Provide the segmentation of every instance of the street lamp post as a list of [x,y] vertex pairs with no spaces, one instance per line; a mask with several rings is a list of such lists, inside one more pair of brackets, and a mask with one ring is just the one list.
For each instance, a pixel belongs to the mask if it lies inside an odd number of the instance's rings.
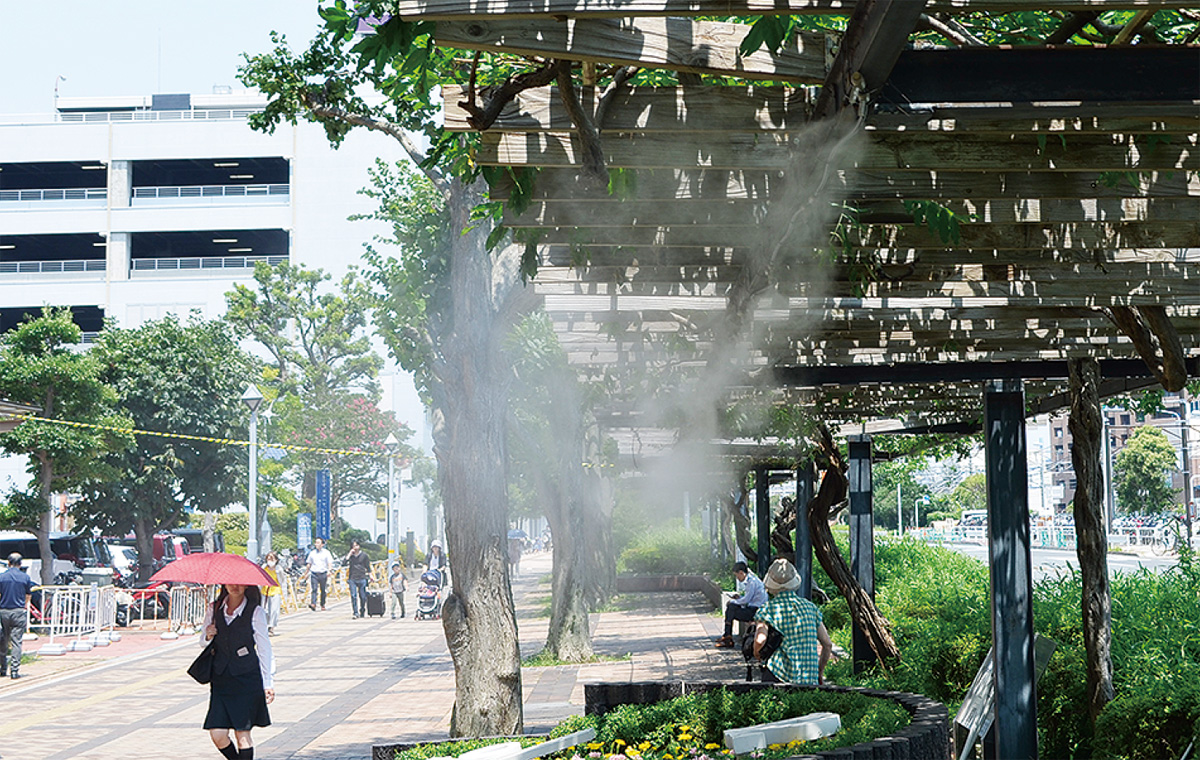
[[246,389],[241,398],[251,412],[250,425],[248,505],[249,511],[249,532],[246,550],[246,557],[257,562],[258,556],[258,527],[256,498],[257,494],[257,429],[258,411],[264,398],[255,385],[251,384]]
[[398,528],[394,515],[394,475],[395,455],[399,448],[399,441],[393,433],[389,433],[384,443],[385,448],[388,453],[388,487],[387,510],[387,548],[389,555],[388,560],[393,559],[392,554],[398,552]]

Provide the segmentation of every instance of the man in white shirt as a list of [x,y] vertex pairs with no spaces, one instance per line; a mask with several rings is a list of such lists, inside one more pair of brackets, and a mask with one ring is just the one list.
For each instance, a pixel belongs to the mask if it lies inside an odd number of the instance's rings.
[[739,562],[734,565],[734,573],[737,580],[737,592],[727,604],[725,611],[725,626],[723,635],[716,640],[716,647],[721,648],[733,647],[732,629],[735,620],[749,622],[753,620],[760,607],[764,606],[769,599],[763,582],[750,572],[745,562]]
[[310,578],[311,598],[309,606],[311,610],[317,610],[318,594],[318,587],[320,594],[320,609],[325,611],[328,573],[332,570],[333,556],[324,546],[324,540],[317,537],[314,541],[314,547],[307,555],[307,562]]

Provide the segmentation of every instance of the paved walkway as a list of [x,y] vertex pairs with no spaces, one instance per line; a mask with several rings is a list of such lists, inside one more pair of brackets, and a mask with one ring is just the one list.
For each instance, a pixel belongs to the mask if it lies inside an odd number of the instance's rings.
[[[372,744],[445,738],[454,696],[453,669],[439,621],[351,619],[349,604],[343,601],[324,612],[302,612],[283,617],[275,638],[277,699],[271,707],[273,726],[255,730],[256,757],[272,760],[367,760]],[[201,726],[207,706],[208,689],[193,682],[184,671],[199,649],[194,637],[167,643],[148,633],[128,635],[110,648],[29,663],[23,670],[27,679],[0,681],[0,760],[117,760],[153,758],[212,760],[219,757]],[[593,644],[598,654],[631,655],[630,660],[583,665],[522,669],[526,732],[544,730],[583,708],[583,685],[587,682],[684,678],[737,679],[743,675],[739,656],[710,647],[722,623],[698,593],[625,595],[637,608],[592,616]],[[522,653],[528,657],[541,649],[549,620],[539,615],[549,594],[549,584],[540,582],[550,570],[549,553],[524,557],[521,575],[514,580]]]

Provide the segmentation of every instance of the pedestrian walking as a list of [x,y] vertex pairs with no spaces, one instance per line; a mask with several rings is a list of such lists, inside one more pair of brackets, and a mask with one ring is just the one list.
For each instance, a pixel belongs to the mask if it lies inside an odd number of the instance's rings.
[[441,541],[435,540],[431,543],[429,554],[427,558],[427,569],[438,571],[440,578],[440,587],[444,588],[448,579],[447,577],[449,564],[447,555],[444,553]]
[[[267,629],[268,635],[275,636],[275,629],[278,623],[282,602],[282,590],[280,585],[267,586],[263,592],[265,612],[267,620]],[[279,561],[275,552],[271,551],[266,556],[264,564],[264,571],[279,585],[278,565]]]
[[308,552],[306,562],[309,570],[311,592],[310,609],[316,611],[318,599],[318,589],[320,598],[320,609],[325,610],[326,605],[327,583],[328,575],[333,565],[333,556],[324,546],[325,541],[321,538],[315,538],[313,549]]
[[254,726],[265,727],[271,724],[267,707],[276,697],[273,687],[274,659],[267,632],[267,623],[259,587],[225,583],[218,597],[206,613],[201,644],[214,643],[209,707],[203,726],[208,731],[215,746],[228,760],[253,760],[254,752],[251,731]]
[[9,675],[11,679],[21,678],[19,671],[22,657],[23,638],[28,625],[28,615],[27,608],[34,584],[29,576],[21,569],[22,555],[14,551],[7,559],[8,569],[0,575],[0,678]]
[[358,541],[353,541],[350,551],[345,559],[348,567],[348,580],[352,606],[353,618],[365,618],[367,614],[367,586],[370,573],[370,557],[362,551]]
[[407,589],[407,581],[400,562],[393,562],[391,568],[392,573],[389,579],[389,585],[393,595],[390,606],[391,618],[396,619],[395,609],[398,604],[400,611],[400,618],[404,618],[406,614],[404,595]]

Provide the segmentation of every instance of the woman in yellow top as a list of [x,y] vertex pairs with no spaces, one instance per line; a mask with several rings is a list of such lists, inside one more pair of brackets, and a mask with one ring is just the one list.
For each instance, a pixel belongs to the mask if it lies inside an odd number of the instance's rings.
[[[269,636],[275,635],[275,628],[278,622],[281,606],[282,598],[280,585],[266,586],[262,591],[264,610],[266,614]],[[271,551],[266,556],[264,563],[264,571],[279,585],[278,568],[278,558],[275,552]]]

